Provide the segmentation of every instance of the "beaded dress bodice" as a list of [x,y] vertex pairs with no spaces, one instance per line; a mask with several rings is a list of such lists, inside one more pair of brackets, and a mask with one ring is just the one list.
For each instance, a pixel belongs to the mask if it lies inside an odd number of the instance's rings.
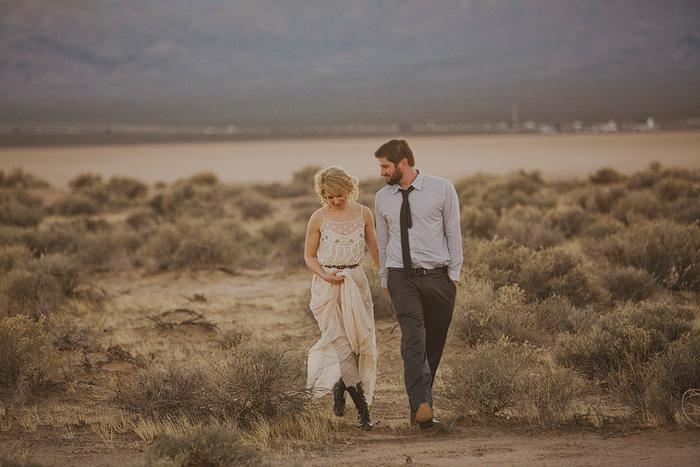
[[359,264],[362,260],[365,248],[365,244],[364,237],[365,233],[363,217],[361,213],[356,219],[342,222],[331,221],[324,216],[320,231],[321,236],[317,253],[317,258],[320,264],[328,266],[349,266]]

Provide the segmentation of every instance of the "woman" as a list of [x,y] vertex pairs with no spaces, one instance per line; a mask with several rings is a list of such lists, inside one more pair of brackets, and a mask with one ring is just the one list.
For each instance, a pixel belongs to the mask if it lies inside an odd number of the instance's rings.
[[361,263],[366,245],[377,268],[379,264],[376,233],[371,210],[355,201],[358,197],[358,180],[339,167],[330,167],[316,173],[314,183],[315,191],[320,196],[323,206],[311,215],[306,235],[304,258],[309,269],[315,273],[312,279],[310,307],[320,327],[321,339],[310,349],[308,359],[308,387],[312,389],[315,397],[320,397],[333,389],[333,413],[338,416],[344,416],[347,390],[358,411],[358,429],[372,429],[369,407],[372,401],[376,377],[377,356],[372,299],[368,281]]

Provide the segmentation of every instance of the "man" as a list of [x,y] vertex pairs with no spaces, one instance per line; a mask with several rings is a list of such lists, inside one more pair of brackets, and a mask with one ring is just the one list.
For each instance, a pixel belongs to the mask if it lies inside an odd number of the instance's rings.
[[452,183],[445,179],[426,175],[416,169],[414,155],[407,142],[402,139],[392,139],[378,148],[374,154],[379,163],[381,176],[385,177],[388,185],[377,192],[375,203],[381,281],[385,293],[393,302],[402,333],[401,352],[404,364],[404,380],[411,410],[411,418],[422,428],[432,428],[438,421],[434,419],[432,389],[435,376],[442,354],[454,307],[456,290],[463,258],[458,197]]

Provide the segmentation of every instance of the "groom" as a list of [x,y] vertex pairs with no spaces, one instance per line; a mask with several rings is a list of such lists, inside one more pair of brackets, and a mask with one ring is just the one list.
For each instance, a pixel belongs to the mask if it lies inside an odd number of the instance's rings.
[[432,387],[443,350],[455,303],[456,288],[463,259],[460,226],[460,209],[457,195],[452,183],[445,179],[424,174],[415,168],[414,154],[404,139],[392,139],[378,148],[374,154],[379,163],[381,176],[385,177],[388,185],[377,192],[375,203],[381,281],[385,294],[391,298],[402,333],[401,352],[404,364],[404,379],[411,410],[411,419],[419,423],[420,428],[432,428],[436,423],[433,412]]

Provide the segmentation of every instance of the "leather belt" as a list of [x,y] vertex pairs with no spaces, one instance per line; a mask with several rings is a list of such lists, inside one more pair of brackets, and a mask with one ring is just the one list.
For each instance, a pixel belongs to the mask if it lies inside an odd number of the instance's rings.
[[[415,275],[427,275],[445,273],[447,272],[447,266],[440,267],[431,269],[419,268],[412,268],[410,271]],[[403,272],[405,268],[388,268],[389,270],[394,271],[399,271]]]
[[322,265],[322,266],[327,268],[342,269],[352,269],[360,265],[358,264],[354,264],[352,265]]

